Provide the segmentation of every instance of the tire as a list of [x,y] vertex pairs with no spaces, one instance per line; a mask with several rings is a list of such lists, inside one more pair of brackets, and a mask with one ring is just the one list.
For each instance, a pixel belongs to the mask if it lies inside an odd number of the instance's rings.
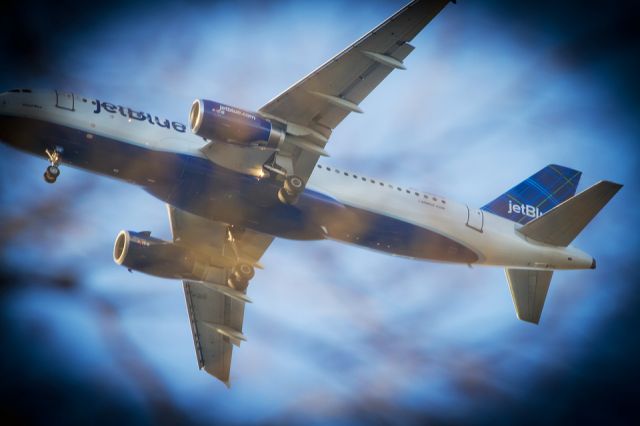
[[233,268],[233,273],[239,280],[244,281],[248,281],[252,279],[255,275],[255,270],[251,265],[244,263],[240,263]]
[[292,205],[296,203],[298,198],[297,195],[293,195],[288,193],[284,188],[280,188],[278,192],[278,197],[279,201],[283,203],[283,204]]
[[58,167],[53,165],[51,165],[47,167],[46,172],[51,176],[54,178],[56,178],[60,175],[60,171]]
[[44,174],[44,179],[47,183],[51,184],[55,183],[57,178],[56,177],[51,175],[47,170]]
[[304,187],[304,181],[299,177],[295,175],[291,175],[286,177],[284,183],[284,187],[285,191],[292,195],[298,195],[303,191]]
[[230,276],[228,282],[229,286],[237,291],[244,292],[247,288],[250,280],[255,276],[255,272],[254,267],[250,265],[245,263],[241,263],[232,268]]
[[240,292],[245,292],[248,286],[248,281],[239,281],[233,277],[231,277],[228,282],[229,286],[233,289]]

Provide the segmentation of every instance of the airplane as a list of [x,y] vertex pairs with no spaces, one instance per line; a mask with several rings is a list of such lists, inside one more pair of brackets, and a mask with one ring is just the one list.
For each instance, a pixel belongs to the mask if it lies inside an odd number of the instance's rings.
[[263,255],[276,237],[297,240],[334,240],[413,259],[474,265],[503,266],[518,319],[538,325],[553,273],[557,270],[596,269],[595,258],[570,244],[623,185],[604,180],[575,195],[582,172],[552,163],[480,208],[320,163],[333,130],[351,113],[363,113],[359,105],[393,70],[405,70],[404,59],[415,49],[409,42],[450,2],[446,0],[413,1],[255,112],[205,99],[194,100],[187,124],[104,100],[86,97],[68,91],[15,89],[0,94],[0,140],[17,149],[45,158],[49,162],[43,176],[47,183],[57,182],[64,164],[137,185],[167,205],[173,241],[154,238],[149,231],[121,231],[115,239],[113,260],[127,269],[163,278],[182,280],[198,366],[229,386],[232,350],[247,339],[242,331],[245,305],[251,301],[246,292]]

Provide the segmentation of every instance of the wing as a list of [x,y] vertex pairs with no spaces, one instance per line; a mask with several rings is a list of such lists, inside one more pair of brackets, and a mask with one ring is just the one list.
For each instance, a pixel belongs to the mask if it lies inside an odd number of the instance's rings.
[[[358,104],[395,69],[404,69],[403,61],[415,48],[408,43],[445,7],[449,0],[417,0],[409,4],[333,58],[269,102],[259,110],[261,114],[287,123],[287,133],[307,140],[294,143],[300,148],[311,143],[323,149],[333,129],[351,112],[362,112]],[[298,149],[292,156],[296,173],[308,178],[319,157],[318,153],[308,149]]]
[[[226,267],[218,267],[210,265],[202,265],[206,269],[203,281],[184,281],[184,289],[188,313],[199,367],[229,385],[229,379],[233,345],[239,346],[242,340],[246,340],[242,332],[245,303],[250,301],[243,292],[236,291],[227,286],[227,280],[232,262]],[[235,238],[235,248],[230,242],[228,236],[229,226],[223,223],[210,221],[180,210],[172,206],[168,207],[174,242],[187,246],[209,258],[219,258],[239,259],[255,265],[274,238],[245,229],[241,235]]]

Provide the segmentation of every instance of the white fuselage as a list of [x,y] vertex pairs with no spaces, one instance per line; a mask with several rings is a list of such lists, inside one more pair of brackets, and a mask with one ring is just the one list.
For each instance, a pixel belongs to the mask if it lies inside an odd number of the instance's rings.
[[[586,269],[592,267],[592,257],[574,247],[555,247],[531,241],[519,233],[515,223],[487,212],[438,196],[390,184],[385,181],[319,164],[311,175],[306,186],[308,191],[322,195],[352,211],[355,218],[350,224],[351,229],[331,232],[330,225],[317,220],[325,238],[335,239],[409,257],[437,260],[532,269]],[[145,187],[155,185],[163,178],[157,168],[150,168],[143,180],[126,175],[125,167],[106,163],[117,158],[101,155],[88,155],[93,146],[107,140],[128,152],[164,153],[205,162],[212,161],[200,151],[208,142],[189,132],[184,124],[153,115],[109,104],[107,110],[103,106],[97,113],[96,100],[72,95],[66,99],[54,91],[7,93],[0,95],[1,138],[6,143],[38,155],[45,155],[44,149],[62,148],[62,161],[95,172],[126,180]],[[478,259],[462,261],[454,256],[449,258],[445,252],[435,257],[411,251],[411,247],[396,251],[391,240],[385,239],[383,231],[378,239],[376,229],[359,229],[359,223],[369,226],[386,226],[386,220],[420,232],[425,231],[454,242],[474,253]],[[31,134],[25,123],[40,123],[72,131],[68,133],[61,132],[57,139],[50,136],[51,132],[39,142],[40,134]],[[361,213],[376,220],[357,221]],[[259,231],[270,233],[263,223]],[[271,235],[288,237],[275,230]],[[156,195],[170,204],[172,199]],[[150,190],[153,195],[161,193]],[[255,181],[260,179],[249,175]]]

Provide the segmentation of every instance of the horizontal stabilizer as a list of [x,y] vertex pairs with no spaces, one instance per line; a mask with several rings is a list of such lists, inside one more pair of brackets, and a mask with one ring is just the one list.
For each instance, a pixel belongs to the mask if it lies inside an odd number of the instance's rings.
[[577,195],[557,206],[542,216],[528,223],[519,229],[520,233],[534,240],[547,244],[564,247],[570,244],[574,239],[620,189],[623,185],[607,181],[601,181]]
[[505,268],[505,270],[511,294],[517,317],[523,321],[538,324],[544,304],[553,272],[551,271],[526,270]]

